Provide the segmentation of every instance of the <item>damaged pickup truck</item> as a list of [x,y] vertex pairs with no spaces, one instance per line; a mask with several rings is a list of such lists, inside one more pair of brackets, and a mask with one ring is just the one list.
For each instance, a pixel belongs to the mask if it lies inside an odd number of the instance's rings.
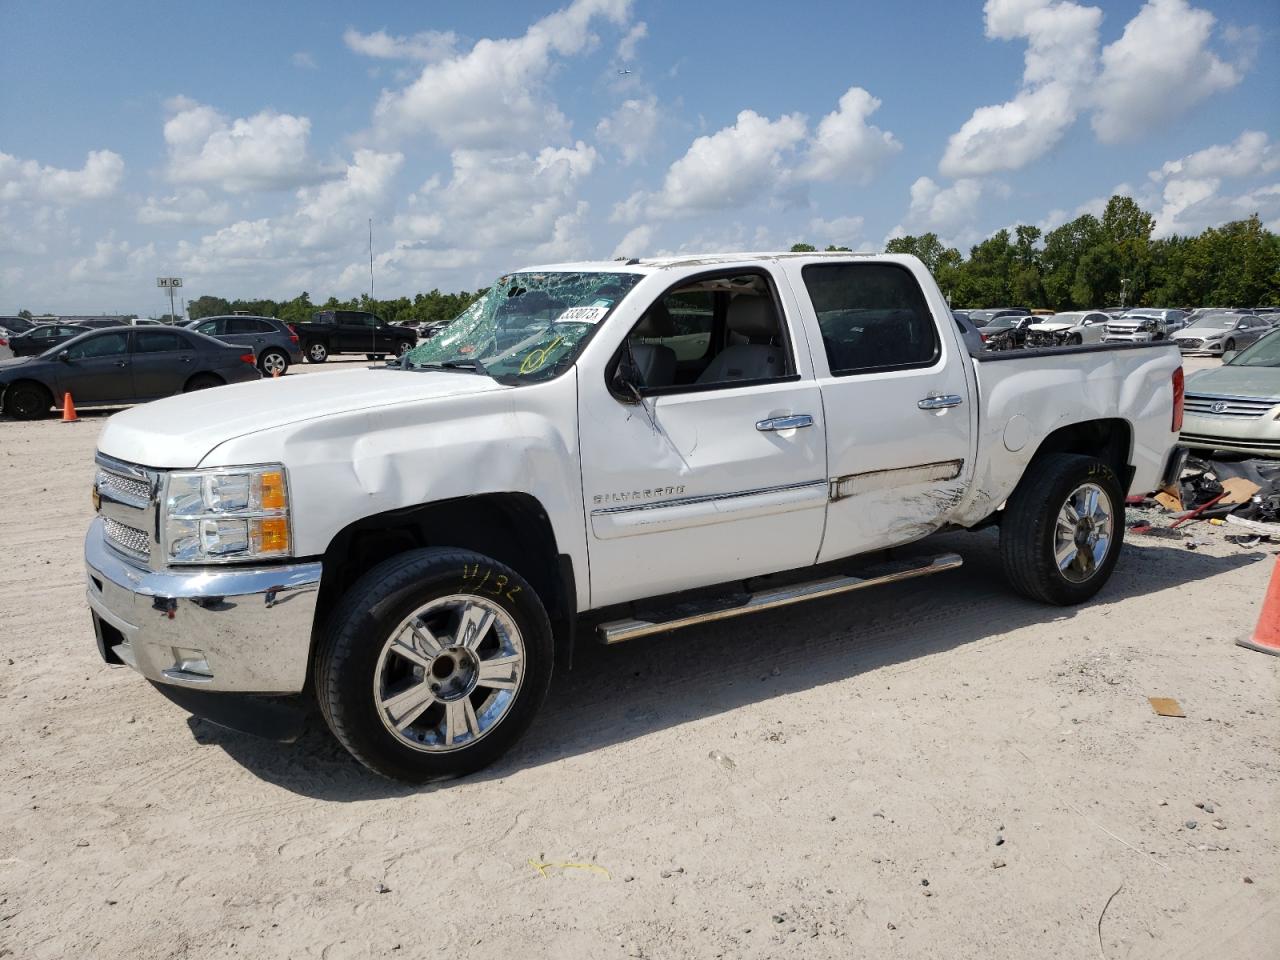
[[935,282],[915,257],[839,254],[747,255],[543,266],[505,275],[447,329],[394,362],[363,369],[239,385],[160,401],[113,416],[101,434],[94,491],[98,512],[85,540],[89,602],[102,659],[133,668],[181,706],[225,725],[290,739],[313,702],[338,740],[371,770],[410,782],[466,773],[495,760],[529,727],[553,676],[587,635],[611,643],[955,568],[956,554],[864,566],[936,531],[999,525],[1002,562],[1014,591],[1049,604],[1080,604],[1106,584],[1123,545],[1125,494],[1153,490],[1177,475],[1183,375],[1177,348],[1167,343],[970,354]]

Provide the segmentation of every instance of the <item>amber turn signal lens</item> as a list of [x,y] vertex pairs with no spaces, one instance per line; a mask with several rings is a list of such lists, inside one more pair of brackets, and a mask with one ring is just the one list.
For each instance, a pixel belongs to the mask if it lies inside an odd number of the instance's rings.
[[286,505],[286,498],[283,474],[278,471],[268,471],[261,474],[261,505],[263,509],[284,509]]
[[289,548],[289,540],[288,521],[283,518],[265,518],[260,520],[252,521],[256,528],[256,552],[266,554],[287,552]]

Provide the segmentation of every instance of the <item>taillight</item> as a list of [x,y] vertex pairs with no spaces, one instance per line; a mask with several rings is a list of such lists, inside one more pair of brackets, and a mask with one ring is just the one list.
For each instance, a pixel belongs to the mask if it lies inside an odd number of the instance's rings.
[[7,338],[0,337],[0,346],[7,347],[9,344]]
[[292,333],[289,338],[290,342],[295,343],[295,344],[299,342],[299,338],[296,333]]
[[243,362],[252,365],[256,365],[256,356],[252,353],[247,353],[240,355],[239,359]]
[[1173,399],[1172,424],[1172,432],[1180,432],[1183,426],[1185,389],[1185,378],[1183,369],[1180,365],[1173,373],[1172,377]]

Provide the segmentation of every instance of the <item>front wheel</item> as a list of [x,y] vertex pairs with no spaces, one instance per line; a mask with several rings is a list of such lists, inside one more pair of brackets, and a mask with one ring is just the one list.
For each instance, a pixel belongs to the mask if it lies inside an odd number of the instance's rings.
[[5,400],[6,412],[17,419],[27,421],[39,419],[48,415],[53,403],[53,398],[49,391],[41,385],[33,383],[19,383],[9,388]]
[[531,587],[515,571],[483,555],[461,550],[435,548],[410,551],[385,561],[361,577],[341,599],[322,632],[315,663],[315,689],[322,714],[338,741],[364,765],[386,777],[413,783],[468,774],[496,760],[526,731],[546,694],[552,673],[553,641],[545,610]]
[[325,344],[318,341],[314,341],[307,344],[305,350],[305,355],[308,362],[313,363],[324,363],[327,359],[329,354]]
[[1070,346],[1079,346],[1083,344],[1082,336],[1078,334],[1074,334],[1069,337],[1068,342]]
[[1027,598],[1058,605],[1079,604],[1096,594],[1110,578],[1124,539],[1124,494],[1114,471],[1100,459],[1072,454],[1048,454],[1032,462],[1009,500],[1001,520],[1000,547],[1003,570],[1013,589]]
[[1232,339],[1227,341],[1224,345],[1223,352],[1230,352],[1236,350],[1236,342]]

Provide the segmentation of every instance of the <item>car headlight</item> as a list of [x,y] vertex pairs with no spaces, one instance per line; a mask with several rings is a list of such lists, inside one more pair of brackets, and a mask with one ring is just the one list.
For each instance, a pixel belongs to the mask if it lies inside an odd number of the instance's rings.
[[1152,332],[1154,329],[1154,323],[1151,321],[1143,321],[1138,324],[1137,329],[1140,332]]
[[235,467],[171,473],[167,475],[162,511],[163,548],[167,562],[176,564],[229,562],[290,556],[292,546],[286,469],[279,463],[252,467]]

